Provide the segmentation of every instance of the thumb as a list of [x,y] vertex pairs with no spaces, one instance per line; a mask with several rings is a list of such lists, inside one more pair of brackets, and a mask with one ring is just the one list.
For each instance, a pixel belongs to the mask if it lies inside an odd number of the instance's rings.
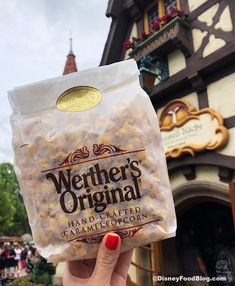
[[110,285],[110,283],[113,271],[117,262],[120,252],[120,245],[121,240],[119,236],[117,234],[113,233],[109,233],[104,236],[104,237],[98,251],[98,254],[94,271],[91,278],[91,280],[97,283],[93,285],[100,285],[104,286],[106,285]]

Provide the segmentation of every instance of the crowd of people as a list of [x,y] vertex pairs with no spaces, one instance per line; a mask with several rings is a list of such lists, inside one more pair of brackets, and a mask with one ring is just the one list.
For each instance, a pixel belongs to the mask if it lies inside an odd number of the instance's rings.
[[33,271],[33,266],[38,256],[38,253],[33,243],[28,244],[18,243],[14,243],[6,242],[1,245],[0,246],[0,278],[1,280],[6,279],[14,279],[17,277],[25,275]]

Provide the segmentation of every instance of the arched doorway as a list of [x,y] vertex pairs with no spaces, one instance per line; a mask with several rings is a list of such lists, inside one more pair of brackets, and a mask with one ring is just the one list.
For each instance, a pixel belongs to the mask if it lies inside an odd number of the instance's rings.
[[[174,199],[175,203],[177,220],[177,230],[176,237],[171,238],[142,247],[137,249],[135,253],[136,259],[132,264],[135,268],[136,276],[135,281],[136,285],[152,285],[151,281],[153,275],[173,276],[178,276],[182,274],[180,260],[179,250],[181,245],[183,233],[189,231],[193,231],[193,235],[196,243],[201,252],[209,271],[210,276],[213,272],[214,263],[212,260],[214,248],[220,239],[225,240],[229,239],[234,233],[231,210],[229,192],[224,185],[208,183],[208,182],[192,182],[180,186],[182,187],[173,190]],[[165,286],[175,285],[175,282],[164,281]],[[153,285],[162,285],[156,281]],[[176,284],[179,285],[184,285],[183,281]]]
[[205,263],[210,277],[216,277],[215,268],[216,258],[220,250],[227,245],[232,243],[234,232],[231,208],[227,205],[223,203],[214,201],[203,201],[192,205],[177,217],[178,225],[176,240],[176,245],[178,253],[178,262],[180,265],[180,251],[179,251],[183,244],[183,238],[186,233],[190,235],[191,243],[196,246],[200,253],[202,258]]
[[[193,235],[195,244],[197,245],[208,268],[209,275],[214,274],[214,260],[215,250],[218,243],[225,241],[227,242],[233,240],[234,232],[232,214],[229,191],[225,184],[221,184],[209,182],[200,182],[188,182],[173,190],[174,200],[176,209],[177,223],[177,228],[176,237],[160,242],[161,256],[161,274],[168,276],[177,276],[182,274],[179,251],[182,243],[182,237],[184,233],[190,231]],[[166,282],[165,285],[171,285],[171,283]],[[184,285],[183,283],[179,283],[179,285]]]

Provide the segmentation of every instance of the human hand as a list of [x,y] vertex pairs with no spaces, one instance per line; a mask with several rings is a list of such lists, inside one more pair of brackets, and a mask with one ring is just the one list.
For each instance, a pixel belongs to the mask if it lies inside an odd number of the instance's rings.
[[120,254],[120,250],[121,240],[117,234],[113,233],[107,233],[104,237],[98,251],[97,259],[91,259],[80,261],[73,261],[66,263],[66,265],[63,276],[63,285],[67,286],[126,286],[126,282],[128,270],[131,262],[132,250]]

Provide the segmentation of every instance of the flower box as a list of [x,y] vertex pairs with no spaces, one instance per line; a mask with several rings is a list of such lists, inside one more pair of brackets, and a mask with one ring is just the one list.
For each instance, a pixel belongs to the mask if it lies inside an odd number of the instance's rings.
[[148,37],[143,41],[138,41],[132,46],[132,50],[129,54],[131,58],[132,56],[137,62],[147,55],[150,54],[156,54],[159,56],[165,56],[177,48],[178,48],[183,52],[186,57],[189,57],[191,53],[191,49],[189,28],[189,24],[185,20],[178,16],[177,16],[165,25],[159,30],[155,32]]

